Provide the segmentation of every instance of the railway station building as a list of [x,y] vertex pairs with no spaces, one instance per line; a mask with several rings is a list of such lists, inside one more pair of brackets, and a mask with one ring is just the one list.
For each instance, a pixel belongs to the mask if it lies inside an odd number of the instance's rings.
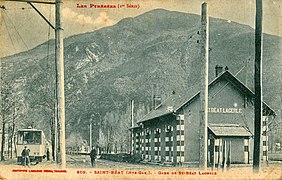
[[[200,108],[200,85],[198,89],[194,87],[191,91],[182,93],[174,93],[168,98],[162,102],[153,110],[137,122],[137,125],[131,128],[132,136],[132,150],[133,154],[139,154],[144,161],[160,163],[168,162],[174,164],[178,163],[199,164],[200,137],[199,132]],[[229,152],[231,163],[248,164],[252,158],[253,153],[254,115],[254,93],[239,80],[227,70],[219,73],[215,79],[209,83],[208,90],[208,158],[208,165],[218,166],[221,158],[225,157]],[[267,160],[268,140],[266,130],[267,121],[275,117],[275,113],[267,104],[263,102],[262,140],[261,145],[262,159]]]

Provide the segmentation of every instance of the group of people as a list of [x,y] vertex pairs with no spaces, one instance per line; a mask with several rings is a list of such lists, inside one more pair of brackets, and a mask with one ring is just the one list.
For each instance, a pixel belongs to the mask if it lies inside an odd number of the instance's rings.
[[[22,165],[25,166],[27,165],[29,168],[30,164],[30,149],[27,148],[27,146],[25,146],[24,149],[23,149],[21,154],[22,158]],[[48,148],[47,149],[45,158],[46,156],[48,162],[50,159],[50,152]]]
[[[30,164],[30,149],[27,148],[27,146],[25,146],[21,154],[22,156],[22,163],[25,167],[27,165],[29,168]],[[97,151],[93,145],[92,148],[92,149],[89,155],[90,155],[91,162],[91,166],[94,167],[95,167],[95,163],[97,156]],[[48,148],[46,153],[47,157],[47,161],[51,160],[50,159],[50,153]]]

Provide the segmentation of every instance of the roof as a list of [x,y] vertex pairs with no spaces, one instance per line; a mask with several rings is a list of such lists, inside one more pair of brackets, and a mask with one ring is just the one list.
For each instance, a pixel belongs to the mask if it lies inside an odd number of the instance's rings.
[[33,129],[27,128],[23,129],[19,129],[18,131],[43,131],[41,130],[35,129],[31,128]]
[[[200,91],[201,85],[200,83],[193,86],[188,90],[181,94],[177,94],[177,93],[172,95],[159,105],[156,109],[151,111],[138,122],[139,123],[146,121],[163,116],[170,114],[176,113],[179,109],[188,104],[192,102],[196,97],[200,95]],[[254,97],[254,93],[247,87],[238,79],[228,71],[224,71],[220,76],[216,77],[213,81],[209,83],[209,88],[215,84],[219,81],[223,79],[225,79],[230,83],[234,84],[237,87],[244,93],[252,97]],[[270,114],[275,116],[276,115],[274,111],[265,103],[263,101],[263,108],[269,110]]]
[[237,124],[210,124],[208,127],[211,132],[216,136],[232,136],[249,137],[253,135],[244,127],[240,126]]
[[139,126],[132,126],[134,127],[130,127],[129,130],[131,130],[136,129],[141,127]]

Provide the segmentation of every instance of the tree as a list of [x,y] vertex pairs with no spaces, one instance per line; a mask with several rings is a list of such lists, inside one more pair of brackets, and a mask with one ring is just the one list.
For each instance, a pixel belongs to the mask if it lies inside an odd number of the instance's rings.
[[8,115],[10,114],[10,110],[12,105],[12,103],[10,103],[11,99],[10,94],[11,96],[11,86],[3,81],[2,77],[1,79],[2,83],[0,83],[5,85],[3,86],[2,84],[1,89],[1,98],[2,102],[1,106],[1,110],[2,128],[2,136],[1,153],[1,161],[5,160],[4,155],[4,150],[6,142],[6,124],[7,124],[9,119]]
[[[29,93],[25,95],[27,96],[29,107],[29,112],[40,112],[37,114],[41,114],[41,120],[38,122],[44,123],[48,119],[50,124],[45,124],[44,127],[40,126],[44,131],[51,132],[46,134],[46,138],[51,139],[52,153],[52,157],[54,161],[56,158],[56,130],[55,132],[56,126],[56,122],[57,115],[56,106],[55,81],[55,62],[53,61],[54,57],[53,55],[49,56],[49,49],[47,56],[40,60],[37,66],[29,67],[25,70],[28,72],[33,72],[32,78],[29,78],[29,81],[25,84],[27,84],[25,91]],[[26,118],[26,122],[30,119],[34,122],[33,118]],[[29,113],[28,115],[33,114],[35,113]]]
[[[22,102],[24,101],[23,96],[18,90],[17,92],[17,87],[15,84],[8,80],[4,80],[2,76],[1,81],[1,115],[2,129],[2,133],[1,156],[1,160],[4,160],[4,150],[6,142],[6,138],[5,135],[7,134],[8,146],[8,155],[10,152],[10,156],[12,159],[13,145],[15,142],[15,138],[16,124],[21,125],[23,122],[19,120],[21,116],[22,117],[26,110],[26,105]],[[8,134],[7,132],[6,134],[6,129],[8,129]],[[14,147],[16,148],[15,144]],[[6,126],[9,125],[8,127]]]
[[[113,153],[124,152],[129,152],[130,150],[129,148],[131,143],[130,140],[130,134],[129,129],[131,126],[131,108],[129,103],[128,105],[125,109],[125,111],[119,110],[109,112],[108,111],[104,117],[103,125],[101,128],[98,141],[100,146],[104,149],[106,149],[107,154],[108,153],[115,152]],[[135,116],[137,120],[144,116],[147,112],[149,108],[146,109],[146,105],[142,104],[138,106],[134,112],[134,118]]]

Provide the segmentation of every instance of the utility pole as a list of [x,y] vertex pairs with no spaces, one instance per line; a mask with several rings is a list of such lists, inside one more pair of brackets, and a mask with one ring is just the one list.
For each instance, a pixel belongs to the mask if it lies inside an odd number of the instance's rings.
[[[134,100],[131,100],[131,128],[135,127],[134,126]],[[134,134],[133,129],[131,129],[130,134],[130,145],[129,143],[130,151],[128,152],[133,153],[133,132]]]
[[92,116],[90,120],[89,131],[89,147],[91,150],[92,146]]
[[[65,108],[64,85],[64,65],[63,42],[63,33],[61,13],[62,5],[62,0],[56,0],[56,2],[48,2],[29,0],[17,0],[17,1],[29,3],[32,7],[43,19],[51,27],[55,30],[55,51],[56,73],[56,91],[55,93],[56,97],[56,101],[54,117],[54,126],[55,140],[54,145],[55,145],[54,149],[55,149],[54,155],[56,159],[57,164],[61,164],[60,165],[63,170],[66,166],[65,135]],[[55,4],[56,13],[55,28],[44,16],[32,3]]]
[[200,95],[200,120],[199,133],[200,137],[199,162],[199,168],[206,169],[207,167],[207,151],[208,135],[207,131],[208,119],[208,70],[208,57],[209,31],[208,24],[209,24],[208,20],[207,11],[207,4],[206,2],[202,4],[201,23],[201,51],[200,56],[202,68],[201,75],[201,81],[202,83]]
[[[2,77],[2,52],[0,52],[1,53],[0,60],[0,111],[2,115],[0,115],[1,121],[4,124],[4,120],[3,117],[4,119],[2,112],[3,105],[2,90],[2,84],[3,86]],[[1,150],[0,159],[1,161],[4,160],[4,148],[3,141],[4,143],[3,138],[5,141],[5,134],[3,137],[4,131],[5,133],[4,129],[5,127],[3,124],[2,129],[2,133]],[[3,32],[2,26],[3,12],[4,8],[3,6],[3,10],[1,9],[0,14],[1,16],[0,21],[1,25],[0,23],[1,32]]]
[[131,100],[131,127],[134,127],[134,100]]
[[66,168],[66,164],[65,143],[65,105],[64,84],[64,55],[63,40],[63,36],[62,19],[61,14],[62,4],[62,0],[56,0],[56,17],[55,34],[56,44],[55,48],[55,52],[57,71],[57,88],[58,118],[58,125],[59,131],[58,129],[59,137],[59,148],[60,154],[59,159],[60,157],[61,169]]
[[[31,5],[31,6],[44,20],[44,21],[48,23],[48,25],[55,29],[55,43],[56,41],[55,49],[56,71],[56,82],[57,114],[57,123],[55,121],[55,128],[57,124],[57,126],[57,127],[54,132],[58,132],[58,143],[56,143],[57,148],[55,149],[59,150],[57,153],[57,163],[60,162],[61,164],[60,166],[62,169],[66,167],[65,134],[65,106],[64,83],[64,63],[63,40],[63,36],[62,19],[61,14],[62,4],[62,0],[57,0],[54,2],[49,1],[29,0],[6,0],[4,1],[21,2],[25,2]],[[55,28],[44,16],[33,4],[34,3],[55,5],[56,13],[56,19]]]
[[254,124],[254,140],[253,161],[253,169],[255,172],[259,172],[260,168],[260,158],[261,152],[260,154],[261,135],[262,113],[262,62],[261,64],[262,56],[262,0],[256,0],[256,13],[255,34],[255,75],[254,73],[255,89],[254,110],[255,117]]

